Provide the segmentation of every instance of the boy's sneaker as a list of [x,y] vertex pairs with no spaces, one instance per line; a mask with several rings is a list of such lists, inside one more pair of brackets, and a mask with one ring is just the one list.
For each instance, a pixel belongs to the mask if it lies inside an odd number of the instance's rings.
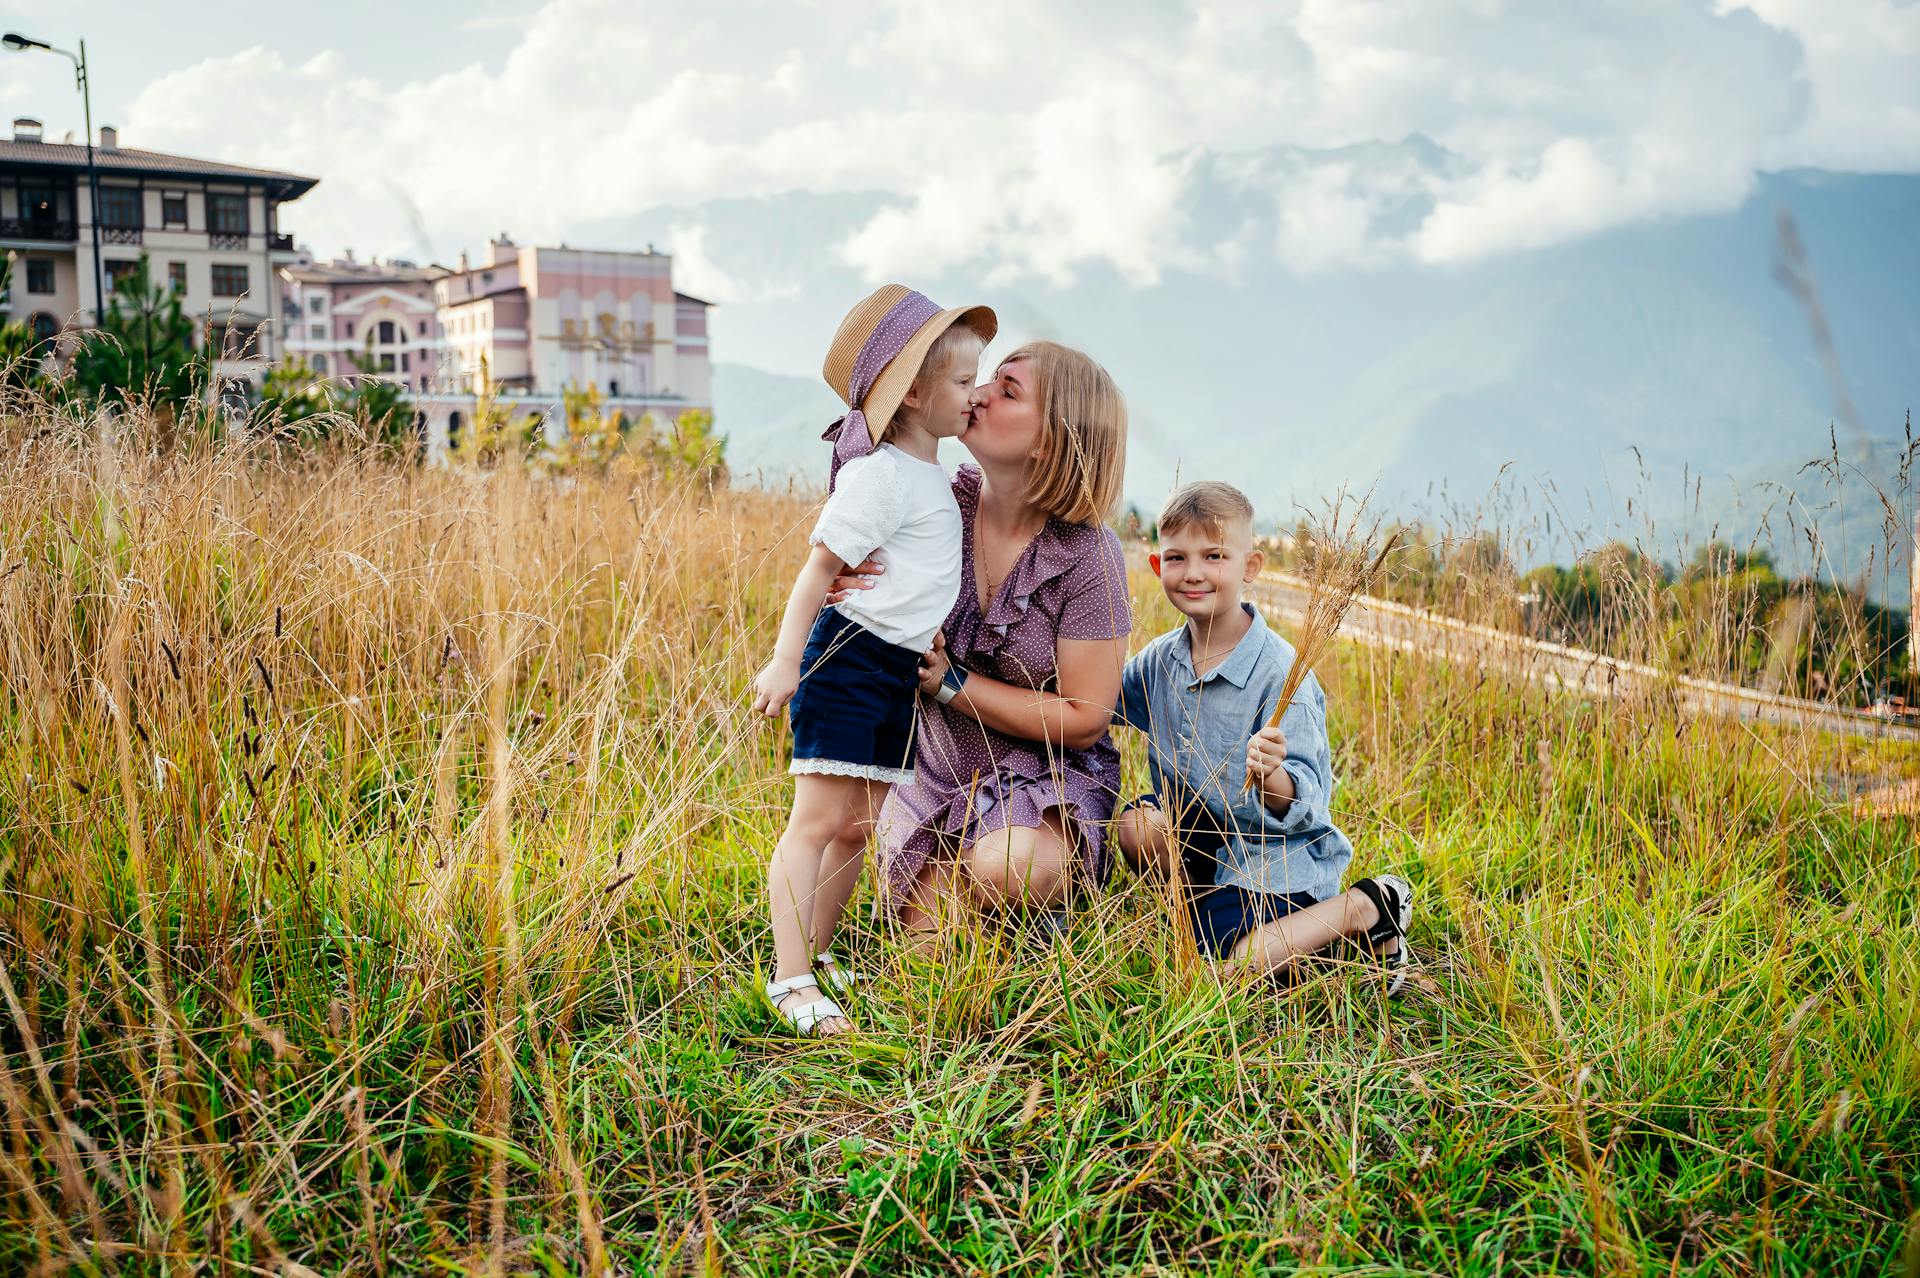
[[1352,886],[1370,898],[1380,915],[1380,921],[1363,937],[1366,944],[1376,953],[1388,942],[1396,939],[1400,942],[1392,953],[1380,955],[1390,975],[1386,991],[1389,997],[1397,996],[1404,990],[1411,973],[1411,954],[1406,932],[1410,923],[1413,903],[1413,888],[1409,881],[1399,875],[1386,874],[1356,881]]

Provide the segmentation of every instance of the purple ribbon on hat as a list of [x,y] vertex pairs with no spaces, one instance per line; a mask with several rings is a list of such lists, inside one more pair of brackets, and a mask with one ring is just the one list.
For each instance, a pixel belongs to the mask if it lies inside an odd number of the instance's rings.
[[823,432],[822,439],[834,443],[829,482],[831,493],[842,465],[873,450],[872,435],[863,408],[865,398],[883,369],[900,354],[919,328],[942,311],[938,305],[920,293],[910,290],[881,320],[859,351],[850,376],[847,397],[851,410]]

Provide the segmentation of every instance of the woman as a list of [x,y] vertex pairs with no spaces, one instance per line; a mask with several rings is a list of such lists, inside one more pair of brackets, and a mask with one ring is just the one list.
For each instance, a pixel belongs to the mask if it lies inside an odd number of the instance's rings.
[[[941,894],[959,887],[981,905],[1046,908],[1064,901],[1076,871],[1097,882],[1106,867],[1105,834],[1120,783],[1119,755],[1108,734],[1132,621],[1124,556],[1117,537],[1104,523],[1120,496],[1127,423],[1124,401],[1105,370],[1079,351],[1041,341],[1016,350],[975,394],[969,424],[959,438],[974,460],[953,479],[963,525],[963,590],[920,674],[923,691],[915,781],[896,787],[878,822],[880,859],[892,902],[909,929],[931,930]],[[834,582],[837,589],[862,587],[851,574]],[[870,560],[856,574],[885,571]],[[859,849],[835,849],[850,861]]]

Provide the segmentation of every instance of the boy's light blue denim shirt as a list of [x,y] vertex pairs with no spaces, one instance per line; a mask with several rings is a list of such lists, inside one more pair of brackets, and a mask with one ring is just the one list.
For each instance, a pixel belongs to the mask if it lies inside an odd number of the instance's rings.
[[1228,657],[1202,678],[1195,674],[1187,625],[1153,639],[1124,669],[1118,718],[1148,735],[1151,783],[1166,804],[1171,786],[1199,796],[1216,822],[1230,834],[1214,882],[1270,893],[1305,892],[1322,901],[1336,894],[1353,850],[1349,840],[1331,821],[1329,806],[1334,786],[1324,692],[1313,674],[1307,675],[1280,724],[1289,744],[1285,764],[1297,793],[1282,816],[1263,805],[1257,789],[1242,790],[1248,740],[1266,725],[1296,654],[1291,644],[1267,626],[1257,608],[1242,602],[1253,624]]

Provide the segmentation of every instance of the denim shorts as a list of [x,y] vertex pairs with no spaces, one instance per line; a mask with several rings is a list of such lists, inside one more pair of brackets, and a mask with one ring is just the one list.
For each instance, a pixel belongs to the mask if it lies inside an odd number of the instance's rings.
[[1219,885],[1214,881],[1227,836],[1203,803],[1189,797],[1184,801],[1172,795],[1166,803],[1158,795],[1148,793],[1126,807],[1155,807],[1168,815],[1178,834],[1190,921],[1199,951],[1213,958],[1227,958],[1242,938],[1260,927],[1315,904],[1316,898],[1305,892],[1271,893],[1230,885]]
[[791,773],[854,776],[896,784],[911,782],[913,775],[920,654],[880,638],[831,607],[817,618],[802,655],[800,683],[789,707],[794,746]]

